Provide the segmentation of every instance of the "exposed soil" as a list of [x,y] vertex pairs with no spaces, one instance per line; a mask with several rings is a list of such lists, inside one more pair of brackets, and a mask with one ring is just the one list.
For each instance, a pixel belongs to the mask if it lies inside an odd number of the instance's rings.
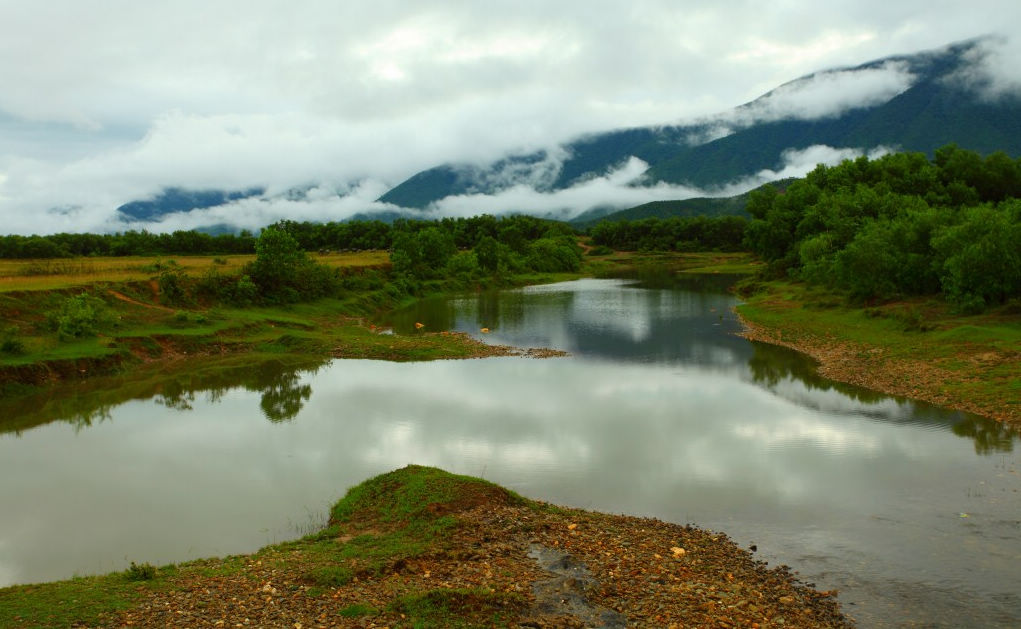
[[[142,302],[117,291],[111,289],[107,291],[109,295],[120,301],[144,308],[153,309],[168,312],[175,312],[174,309],[159,305]],[[158,290],[154,291],[154,295],[158,294]]]
[[[939,406],[971,412],[1002,421],[1013,423],[1021,423],[1021,410],[1004,404],[986,403],[947,393],[942,386],[947,381],[960,379],[960,374],[941,368],[932,362],[888,357],[883,348],[840,340],[830,336],[819,336],[802,333],[785,335],[784,330],[767,327],[753,323],[739,316],[744,328],[740,336],[748,339],[787,347],[808,355],[818,361],[820,375],[833,380],[852,384],[889,394],[925,401]],[[970,362],[983,361],[988,365],[1012,359],[994,354],[959,357]]]
[[[565,628],[570,627],[849,627],[853,623],[841,614],[831,592],[819,592],[797,581],[786,567],[770,569],[719,533],[647,519],[515,504],[490,497],[465,504],[437,506],[437,513],[454,514],[458,523],[452,542],[412,558],[393,561],[381,575],[362,571],[357,560],[349,560],[356,578],[346,585],[322,588],[312,586],[306,576],[322,558],[305,557],[300,547],[282,547],[244,558],[241,571],[218,577],[220,560],[209,560],[205,577],[194,570],[152,593],[130,610],[109,617],[102,627],[412,627],[396,601],[415,592],[445,603],[452,616],[428,626]],[[335,541],[340,546],[362,535],[378,535],[392,524],[354,519]]]

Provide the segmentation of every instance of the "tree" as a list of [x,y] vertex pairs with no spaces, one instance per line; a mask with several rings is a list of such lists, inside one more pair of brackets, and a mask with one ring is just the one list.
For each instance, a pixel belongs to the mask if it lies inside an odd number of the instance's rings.
[[288,232],[270,227],[263,230],[256,244],[256,259],[244,270],[258,288],[263,299],[272,302],[285,303],[320,297],[329,294],[338,282],[335,270],[313,262]]

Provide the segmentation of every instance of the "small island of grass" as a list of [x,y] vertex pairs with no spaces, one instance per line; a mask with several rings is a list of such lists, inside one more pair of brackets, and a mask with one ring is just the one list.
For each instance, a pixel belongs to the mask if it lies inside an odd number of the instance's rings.
[[0,625],[12,628],[86,626],[90,627],[243,626],[282,627],[565,627],[607,626],[650,627],[848,627],[852,623],[841,614],[832,592],[820,592],[798,581],[786,567],[769,568],[720,533],[648,519],[563,508],[528,499],[484,480],[413,465],[368,480],[352,488],[331,510],[329,524],[322,530],[295,541],[269,546],[251,554],[156,567],[134,564],[123,573],[0,589]]

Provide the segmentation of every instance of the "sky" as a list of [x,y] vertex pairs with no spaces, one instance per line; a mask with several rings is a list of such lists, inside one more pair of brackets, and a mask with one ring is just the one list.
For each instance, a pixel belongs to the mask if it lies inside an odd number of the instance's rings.
[[[0,233],[107,232],[141,227],[161,231],[225,222],[253,229],[280,219],[340,220],[358,212],[392,209],[374,199],[416,172],[443,163],[485,163],[513,153],[548,147],[553,160],[564,157],[553,148],[581,134],[633,126],[731,119],[720,115],[791,80],[821,69],[852,66],[887,56],[936,48],[980,36],[995,35],[986,64],[999,79],[990,89],[1016,89],[1020,84],[1021,4],[1014,0],[788,1],[531,1],[379,0],[369,3],[306,0],[274,1],[0,0]],[[634,159],[615,172],[578,188],[547,195],[521,185],[496,198],[461,197],[444,200],[434,212],[463,215],[504,212],[515,204],[577,213],[603,198],[618,206],[705,192],[668,186],[642,192],[628,185],[645,167]],[[759,119],[783,115],[824,116],[863,99],[881,101],[908,87],[911,78],[895,65],[779,91],[749,114]],[[125,224],[115,212],[122,203],[149,198],[168,186],[196,189],[267,188],[265,197],[151,224]],[[813,166],[812,159],[847,157],[847,147],[816,147],[789,157],[780,172],[796,174]],[[287,199],[287,190],[310,189],[303,200]]]

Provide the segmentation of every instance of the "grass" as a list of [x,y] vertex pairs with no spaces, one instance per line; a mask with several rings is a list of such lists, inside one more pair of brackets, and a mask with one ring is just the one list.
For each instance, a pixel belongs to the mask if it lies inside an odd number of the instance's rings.
[[[897,361],[923,369],[938,369],[943,376],[929,388],[933,398],[974,408],[992,416],[1021,421],[1021,319],[1002,308],[979,315],[959,315],[938,298],[916,298],[863,307],[848,304],[844,298],[827,290],[790,282],[770,282],[761,285],[737,310],[746,320],[778,332],[783,340],[791,343],[824,341],[854,344],[866,355],[879,351],[885,364]],[[917,381],[925,382],[924,374],[919,371]]]
[[175,571],[171,567],[160,571],[164,575],[139,580],[129,571],[100,576],[80,577],[58,582],[18,586],[0,589],[0,626],[13,628],[18,627],[60,628],[85,625],[92,626],[100,623],[111,614],[129,608],[153,589],[166,586],[166,578]]
[[[186,274],[198,276],[210,269],[226,274],[235,273],[256,258],[252,255],[95,257],[62,259],[0,259],[0,293],[48,290],[61,290],[92,285],[98,282],[117,283],[148,281],[158,274],[157,265],[165,265],[171,261]],[[312,256],[315,261],[332,267],[345,268],[381,267],[389,264],[388,252],[383,251],[365,251],[346,253],[316,254]]]
[[[321,596],[358,578],[393,572],[397,563],[445,547],[456,533],[456,512],[491,500],[525,504],[523,497],[480,479],[454,475],[435,468],[410,466],[368,480],[353,488],[333,506],[331,523],[323,530],[294,541],[269,546],[251,555],[199,560],[157,568],[147,564],[132,564],[125,572],[40,584],[0,588],[0,627],[59,627],[104,625],[155,589],[187,591],[199,579],[221,579],[244,574],[254,566],[263,564],[282,580],[282,573],[298,574],[307,585],[306,596]],[[482,618],[487,626],[510,606],[520,606],[524,599],[509,593],[496,594],[482,589],[427,589],[404,591],[395,596],[387,611],[403,614],[409,627],[473,627]],[[378,615],[382,611],[368,604],[356,603],[340,608],[339,616],[349,618]],[[341,529],[370,531],[337,542]]]
[[[268,547],[250,556],[200,560],[162,568],[134,563],[124,572],[41,584],[16,586],[0,589],[0,627],[61,627],[104,624],[117,612],[129,608],[153,589],[185,588],[195,578],[222,578],[242,573],[255,562],[265,562],[278,571],[299,571],[314,589],[310,595],[322,594],[318,588],[334,588],[351,583],[359,573],[378,575],[392,568],[394,563],[442,548],[455,532],[456,520],[450,513],[492,499],[525,502],[519,496],[483,480],[450,474],[434,468],[411,466],[366,481],[352,489],[332,508],[333,519],[326,529],[298,540]],[[508,595],[469,590],[424,591],[408,593],[395,598],[390,610],[404,614],[413,627],[468,626],[449,623],[451,614],[492,616],[508,604]],[[376,615],[380,611],[363,603],[341,608],[340,615],[347,618]],[[336,542],[341,525],[352,524],[374,530],[341,543]]]
[[470,503],[496,498],[502,502],[523,503],[525,499],[492,483],[474,477],[454,475],[439,469],[419,466],[409,466],[396,472],[371,479],[349,490],[344,498],[331,509],[331,520],[339,523],[368,518],[390,523],[420,519],[427,512],[433,516],[442,510],[438,505],[451,509]]
[[488,619],[486,626],[509,626],[501,615],[507,605],[524,605],[524,598],[517,595],[498,594],[481,588],[457,588],[455,589],[437,589],[402,596],[391,604],[390,609],[413,619],[412,626],[418,629],[436,629],[477,627],[479,617]]
[[715,252],[684,253],[668,252],[631,252],[616,251],[604,256],[586,256],[583,271],[586,275],[602,276],[610,276],[639,269],[652,267],[664,271],[697,274],[750,274],[759,270],[761,265],[752,254],[744,252],[729,253]]

